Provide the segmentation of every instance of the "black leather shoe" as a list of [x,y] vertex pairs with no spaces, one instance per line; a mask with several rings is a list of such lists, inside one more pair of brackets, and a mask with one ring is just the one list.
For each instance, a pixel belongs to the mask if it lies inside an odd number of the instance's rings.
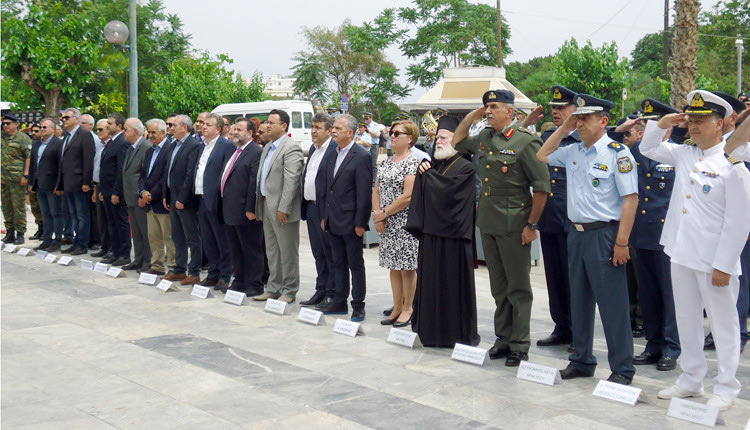
[[303,306],[308,307],[315,306],[322,302],[325,298],[325,293],[322,291],[316,291],[314,294],[310,299],[300,302],[300,305]]
[[510,367],[518,367],[521,361],[528,361],[528,353],[517,351],[512,351],[507,358],[505,362],[505,366]]
[[199,285],[208,287],[209,286],[214,286],[217,284],[218,280],[206,277],[205,279],[199,281],[198,283]]
[[703,350],[715,350],[715,345],[712,333],[710,333],[705,337],[704,342]]
[[89,255],[92,257],[98,258],[103,257],[108,253],[108,251],[103,249],[100,249],[100,250]]
[[135,262],[131,262],[122,266],[122,270],[135,270],[140,268],[141,266],[141,265]]
[[82,255],[87,253],[87,250],[82,248],[77,248],[70,252],[70,254],[74,256],[77,255]]
[[127,265],[131,263],[131,260],[128,258],[119,258],[114,260],[110,263],[114,266],[123,266]]
[[75,246],[71,246],[66,248],[61,249],[61,253],[66,254],[68,254],[75,250],[76,248]]
[[332,304],[332,299],[329,297],[327,297],[321,301],[318,305],[313,308],[318,311],[322,311],[324,310]]
[[511,352],[507,345],[503,345],[496,343],[488,351],[490,359],[494,360],[507,357]]
[[551,335],[543,339],[538,340],[537,343],[538,346],[552,346],[570,344],[572,338],[568,337],[563,337],[553,333]]
[[97,243],[93,243],[89,244],[89,250],[92,250],[96,251],[101,249],[101,246]]
[[566,368],[560,371],[560,375],[562,380],[572,379],[582,377],[589,377],[593,376],[593,372],[589,372],[572,363],[570,363]]
[[324,314],[328,315],[332,314],[337,315],[344,315],[348,314],[348,307],[346,303],[340,304],[336,304],[332,302],[323,309],[320,309]]
[[60,244],[56,243],[51,243],[45,250],[48,252],[60,251],[61,247],[60,248]]
[[40,250],[47,250],[51,244],[52,243],[43,243],[33,248],[33,250],[37,251]]
[[632,379],[633,378],[622,375],[613,373],[608,377],[607,381],[623,385],[629,385],[632,383]]
[[676,359],[666,356],[662,356],[659,360],[656,367],[658,371],[667,371],[672,370],[676,368]]
[[100,260],[101,263],[107,264],[111,264],[118,260],[117,259],[117,258],[113,256],[109,256],[111,257],[106,257]]
[[[366,314],[364,309],[353,309],[351,317],[351,321],[355,322],[359,322],[364,321],[365,317]],[[396,323],[394,323],[395,327]],[[406,323],[410,323],[410,320],[409,322]]]
[[393,323],[393,326],[397,328],[406,327],[404,326],[410,325],[412,321],[410,317],[407,321],[403,322],[401,322],[397,321]]
[[385,326],[392,325],[397,321],[397,317],[393,319],[387,318],[386,318],[380,321],[380,324]]
[[646,351],[637,356],[633,360],[633,365],[645,365],[654,364],[660,361],[660,356],[656,354],[651,353]]
[[392,307],[388,309],[387,309],[382,312],[384,314],[382,315],[389,316],[391,314],[394,308]]
[[62,240],[62,244],[65,245],[72,245],[73,243],[73,239],[67,238],[63,238]]
[[[263,294],[263,289],[258,289],[260,290],[249,290],[245,291],[247,297],[254,297]],[[226,291],[222,291],[225,293],[226,293]],[[228,288],[231,289],[233,288]]]

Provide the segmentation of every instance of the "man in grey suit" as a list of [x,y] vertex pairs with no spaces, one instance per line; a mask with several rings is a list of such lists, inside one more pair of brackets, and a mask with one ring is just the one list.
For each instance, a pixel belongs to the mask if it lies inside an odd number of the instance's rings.
[[138,118],[128,118],[125,123],[123,134],[126,141],[130,143],[123,167],[123,192],[131,227],[134,255],[133,261],[129,264],[122,266],[123,270],[135,270],[139,271],[150,269],[151,253],[148,239],[147,214],[145,203],[140,196],[140,189],[138,183],[142,169],[143,161],[150,145],[144,138],[144,126]]
[[270,114],[266,123],[270,142],[264,147],[261,155],[256,192],[256,218],[263,223],[263,228],[270,274],[263,294],[253,297],[254,300],[262,301],[271,298],[282,300],[288,303],[294,302],[299,286],[299,229],[301,204],[300,181],[303,165],[304,154],[300,145],[287,136],[290,118],[285,111],[273,109]]

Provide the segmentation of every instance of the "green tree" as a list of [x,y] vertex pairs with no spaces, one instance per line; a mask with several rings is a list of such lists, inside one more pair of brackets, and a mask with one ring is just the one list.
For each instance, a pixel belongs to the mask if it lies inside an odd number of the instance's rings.
[[[661,75],[663,48],[663,30],[662,32],[650,33],[642,37],[631,52],[631,64],[632,68],[646,74],[654,79]],[[671,40],[672,36],[671,28],[668,32],[668,39]]]
[[720,90],[736,94],[737,66],[737,49],[734,42],[738,37],[744,40],[745,50],[742,57],[743,69],[742,81],[747,85],[750,80],[750,19],[750,3],[746,0],[722,0],[715,5],[712,10],[703,12],[700,17],[701,25],[698,32],[698,42],[700,49],[697,54],[698,58],[698,72],[700,76],[711,81]]
[[555,56],[554,69],[555,82],[577,91],[617,102],[621,99],[622,89],[627,86],[628,62],[624,59],[619,58],[616,43],[604,44],[599,48],[594,48],[589,40],[582,48],[573,37],[564,43]]
[[202,53],[200,57],[194,58],[189,56],[171,63],[167,68],[167,73],[156,76],[151,90],[147,95],[149,102],[153,104],[157,117],[164,117],[172,112],[183,113],[193,117],[203,111],[210,111],[220,104],[231,103],[260,101],[270,98],[261,91],[263,87],[262,76],[256,73],[253,77],[249,86],[243,82],[242,77],[234,72],[226,69],[225,65],[231,64],[232,60],[221,54],[214,60],[206,53]]
[[[539,105],[546,106],[551,97],[549,90],[552,86],[556,84],[554,68],[555,64],[555,60],[553,56],[546,56],[544,57],[536,57],[524,63],[516,62],[509,63],[505,66],[507,79],[523,93],[533,101]],[[551,109],[546,109],[543,121],[551,121]]]
[[315,57],[307,57],[300,55],[296,55],[293,59],[296,63],[292,68],[293,71],[292,76],[295,80],[293,85],[296,93],[304,99],[312,100],[314,104],[323,106],[329,98],[330,91],[327,87],[327,76],[325,72],[324,65]]
[[[406,34],[401,47],[402,53],[409,58],[417,61],[408,67],[408,76],[410,81],[423,87],[431,87],[439,80],[445,67],[458,67],[484,65],[493,66],[497,64],[497,12],[495,7],[483,4],[474,4],[466,0],[414,0],[414,7],[403,7],[398,9],[398,18],[412,31]],[[513,52],[508,43],[510,36],[510,28],[503,17],[501,37],[504,57]]]

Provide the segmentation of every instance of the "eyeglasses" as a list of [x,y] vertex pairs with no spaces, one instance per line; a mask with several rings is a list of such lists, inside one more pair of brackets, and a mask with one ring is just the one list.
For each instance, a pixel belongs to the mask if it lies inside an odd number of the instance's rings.
[[392,136],[396,138],[397,138],[401,135],[405,135],[407,134],[406,132],[398,131],[391,131],[390,134]]

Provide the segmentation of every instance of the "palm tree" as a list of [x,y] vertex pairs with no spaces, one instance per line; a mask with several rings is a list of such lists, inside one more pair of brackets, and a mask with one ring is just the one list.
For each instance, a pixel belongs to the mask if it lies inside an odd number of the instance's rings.
[[685,105],[687,94],[694,89],[698,72],[697,61],[698,43],[697,36],[699,25],[698,18],[700,10],[700,0],[674,0],[675,18],[673,40],[671,78],[671,88],[670,101],[673,106],[679,109]]

